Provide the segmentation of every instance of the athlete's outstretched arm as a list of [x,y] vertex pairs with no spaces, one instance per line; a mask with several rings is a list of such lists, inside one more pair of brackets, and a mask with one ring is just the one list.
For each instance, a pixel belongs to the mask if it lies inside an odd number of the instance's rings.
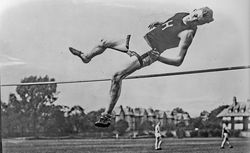
[[181,38],[179,46],[179,53],[177,57],[173,57],[169,58],[161,56],[159,56],[157,60],[165,64],[176,66],[180,66],[183,62],[186,55],[188,49],[192,42],[194,34],[194,31],[193,30],[189,30],[187,31],[186,31],[180,34],[180,38]]

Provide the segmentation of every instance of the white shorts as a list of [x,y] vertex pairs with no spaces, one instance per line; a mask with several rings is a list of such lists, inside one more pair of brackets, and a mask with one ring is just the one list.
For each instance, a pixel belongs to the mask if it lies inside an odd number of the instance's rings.
[[162,136],[161,135],[160,133],[155,133],[155,137],[157,138]]

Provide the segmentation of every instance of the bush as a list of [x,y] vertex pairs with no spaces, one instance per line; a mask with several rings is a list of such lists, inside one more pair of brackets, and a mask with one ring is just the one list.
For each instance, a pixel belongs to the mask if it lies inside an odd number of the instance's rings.
[[207,130],[200,130],[199,132],[199,136],[202,137],[208,137],[209,135],[209,134]]
[[198,131],[194,131],[196,130],[192,131],[191,130],[190,135],[192,137],[198,137]]
[[176,133],[176,134],[178,138],[182,138],[185,137],[185,130],[182,128],[177,128]]
[[173,137],[174,135],[170,132],[172,131],[167,131],[165,135],[167,137]]
[[230,136],[233,137],[239,137],[240,135],[241,130],[233,130],[230,132]]
[[121,135],[125,134],[125,132],[129,126],[128,127],[128,122],[124,120],[120,120],[116,122],[115,126],[115,130]]
[[210,129],[209,132],[209,136],[216,137],[221,137],[221,129]]

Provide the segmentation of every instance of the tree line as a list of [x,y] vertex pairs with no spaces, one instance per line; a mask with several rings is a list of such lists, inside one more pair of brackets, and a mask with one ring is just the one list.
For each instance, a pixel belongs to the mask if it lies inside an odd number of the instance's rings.
[[[125,133],[128,127],[128,123],[123,120],[119,121],[115,124],[111,124],[110,128],[98,128],[94,126],[94,123],[105,110],[102,108],[96,111],[92,111],[88,113],[80,106],[76,106],[70,107],[54,103],[58,100],[57,84],[56,84],[32,85],[22,85],[16,87],[16,93],[10,93],[9,95],[8,102],[1,102],[2,108],[2,133],[3,137],[25,137],[30,136],[34,137],[45,136],[62,136],[75,135],[88,132],[89,133],[103,132],[112,134],[117,133],[121,134]],[[202,117],[192,118],[188,126],[181,122],[176,125],[170,124],[163,129],[169,131],[176,129],[181,130],[190,130],[195,132],[195,128],[202,130],[221,130],[221,120],[215,116],[228,106],[220,106],[211,112],[207,120],[203,120]],[[21,83],[40,82],[52,82],[56,80],[53,78],[49,78],[47,75],[43,77],[31,76],[21,79]],[[137,130],[142,131],[149,130],[147,131],[153,130],[153,123],[147,121],[138,126]],[[176,108],[175,111],[184,111],[180,108]],[[192,134],[196,136],[196,133]]]

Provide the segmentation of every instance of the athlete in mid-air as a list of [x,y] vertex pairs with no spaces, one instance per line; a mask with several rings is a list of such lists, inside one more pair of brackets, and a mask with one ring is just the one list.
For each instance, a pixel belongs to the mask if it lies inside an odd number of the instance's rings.
[[[175,66],[179,66],[182,64],[185,57],[188,49],[191,44],[197,30],[197,26],[212,22],[213,20],[213,11],[207,7],[202,7],[204,8],[196,9],[189,13],[181,12],[183,13],[176,13],[174,16],[163,22],[154,22],[148,26],[151,30],[144,36],[145,40],[152,49],[140,56],[136,52],[129,50],[129,46],[130,34],[123,40],[107,40],[103,39],[89,52],[83,52],[75,49],[71,47],[69,49],[73,55],[77,56],[85,63],[89,63],[92,58],[103,53],[107,49],[113,49],[121,52],[126,53],[130,56],[136,57],[135,60],[121,70],[115,73],[112,78],[111,84],[109,105],[98,121],[95,124],[96,126],[101,127],[107,127],[110,125],[112,116],[111,114],[117,102],[121,92],[122,80],[132,73],[142,68],[150,65],[156,61],[166,64]],[[162,53],[168,49],[178,47],[179,52],[177,57],[173,58],[165,57],[161,56]]]

